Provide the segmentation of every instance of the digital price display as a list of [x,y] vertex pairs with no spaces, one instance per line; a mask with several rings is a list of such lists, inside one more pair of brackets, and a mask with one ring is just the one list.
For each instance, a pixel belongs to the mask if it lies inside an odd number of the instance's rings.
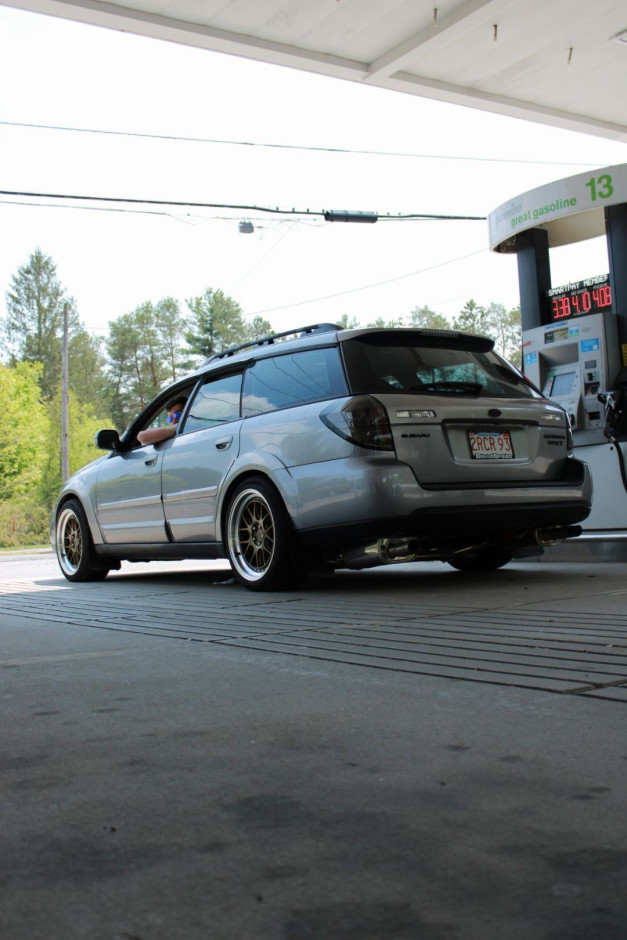
[[612,310],[612,296],[609,281],[609,275],[602,275],[550,289],[545,294],[548,322],[553,322],[584,315]]

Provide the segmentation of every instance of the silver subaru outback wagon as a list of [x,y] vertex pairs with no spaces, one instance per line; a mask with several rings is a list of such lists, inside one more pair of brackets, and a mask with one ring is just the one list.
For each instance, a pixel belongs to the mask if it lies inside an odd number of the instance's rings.
[[[489,571],[581,533],[578,524],[590,512],[592,489],[588,467],[573,456],[568,417],[493,350],[491,339],[461,332],[421,329],[348,329],[322,324],[267,338],[215,355],[194,373],[168,387],[149,404],[120,437],[113,429],[98,432],[95,443],[109,452],[76,473],[65,483],[53,512],[52,539],[63,575],[71,581],[99,580],[125,560],[228,558],[236,579],[252,590],[278,590],[296,585],[310,570],[357,569],[392,563],[441,559],[461,571]],[[167,405],[185,398],[180,419],[164,440],[141,444],[142,431],[164,425]]]

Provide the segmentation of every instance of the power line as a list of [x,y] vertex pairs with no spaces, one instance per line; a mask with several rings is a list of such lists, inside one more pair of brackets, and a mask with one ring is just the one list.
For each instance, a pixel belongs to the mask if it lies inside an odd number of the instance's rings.
[[0,120],[0,126],[65,132],[177,142],[245,147],[356,155],[376,156],[428,160],[441,160],[486,163],[561,166],[597,167],[599,163],[586,163],[570,161],[532,160],[512,158],[481,157],[445,154],[432,154],[362,149],[276,143],[257,141],[231,140],[126,131],[76,127]]
[[434,270],[452,264],[462,261],[483,253],[488,249],[480,249],[470,253],[414,271],[391,278],[319,297],[271,308],[255,311],[246,314],[247,317],[258,316],[283,310],[328,300],[392,283]]
[[[222,209],[245,212],[260,212],[283,216],[324,217],[329,215],[328,210],[292,209],[282,209],[278,207],[267,207],[255,205],[243,205],[223,203],[214,203],[121,197],[49,193],[0,190],[0,196],[14,197],[18,199],[26,198],[59,200],[96,203],[103,203],[107,205],[133,205],[204,209]],[[381,221],[412,220],[457,221],[486,221],[486,216],[417,213],[387,213],[378,217]],[[351,213],[356,216],[364,213]]]

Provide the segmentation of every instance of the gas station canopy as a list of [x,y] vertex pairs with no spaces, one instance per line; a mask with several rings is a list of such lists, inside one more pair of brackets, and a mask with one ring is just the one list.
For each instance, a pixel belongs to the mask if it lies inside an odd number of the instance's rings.
[[4,5],[271,63],[609,138],[627,141],[627,6],[614,0],[369,0],[130,0],[4,0]]

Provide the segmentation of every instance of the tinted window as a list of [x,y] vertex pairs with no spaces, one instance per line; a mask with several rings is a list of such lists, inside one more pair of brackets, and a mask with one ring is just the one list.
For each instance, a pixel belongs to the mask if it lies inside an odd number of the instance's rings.
[[245,417],[315,401],[339,397],[346,394],[346,385],[336,347],[311,350],[260,360],[247,371],[245,379],[242,412]]
[[431,394],[441,391],[469,394],[481,393],[497,397],[534,397],[534,393],[521,377],[493,352],[461,348],[459,343],[423,346],[405,345],[377,345],[373,342],[352,340],[344,344],[344,351],[351,389],[355,393],[407,392]]
[[240,404],[242,376],[238,374],[211,379],[202,385],[193,401],[183,429],[184,433],[202,428],[210,427],[240,418]]

